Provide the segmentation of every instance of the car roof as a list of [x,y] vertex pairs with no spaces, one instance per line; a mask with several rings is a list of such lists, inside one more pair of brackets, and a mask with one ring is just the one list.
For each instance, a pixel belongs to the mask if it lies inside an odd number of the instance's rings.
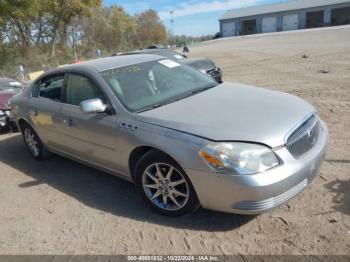
[[141,63],[162,59],[166,59],[164,57],[156,55],[142,54],[136,54],[131,56],[114,56],[103,58],[89,60],[76,64],[63,65],[60,67],[48,70],[42,75],[33,82],[35,82],[40,79],[46,78],[51,76],[55,74],[61,74],[66,73],[71,71],[80,72],[85,72],[92,68],[98,72],[100,72],[111,69],[130,66]]
[[175,52],[166,48],[156,48],[152,49],[145,49],[135,50],[124,54],[160,54],[166,52],[175,53]]
[[128,56],[115,56],[109,57],[90,60],[82,62],[78,64],[70,65],[66,65],[60,68],[68,69],[72,68],[77,69],[87,67],[85,66],[91,67],[100,72],[103,71],[110,69],[128,66],[136,64],[141,63],[157,60],[163,58],[163,57],[157,55],[139,54],[138,55]]

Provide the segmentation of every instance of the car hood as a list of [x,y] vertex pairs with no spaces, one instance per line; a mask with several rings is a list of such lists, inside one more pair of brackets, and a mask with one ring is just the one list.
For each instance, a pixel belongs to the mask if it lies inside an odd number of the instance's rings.
[[310,104],[299,98],[288,94],[240,84],[231,84],[225,83],[203,92],[155,109],[143,112],[137,115],[140,121],[184,132],[209,139],[215,141],[240,141],[261,143],[272,147],[277,147],[285,144],[286,135],[293,129],[300,125],[305,118],[316,111]]
[[11,106],[9,105],[9,101],[13,96],[17,94],[17,92],[13,91],[9,91],[5,90],[7,91],[0,91],[0,109],[5,110],[11,109]]
[[195,68],[199,70],[203,70],[207,71],[211,70],[215,68],[215,64],[210,59],[206,58],[202,58],[198,59],[185,59],[181,60],[181,63],[188,65]]

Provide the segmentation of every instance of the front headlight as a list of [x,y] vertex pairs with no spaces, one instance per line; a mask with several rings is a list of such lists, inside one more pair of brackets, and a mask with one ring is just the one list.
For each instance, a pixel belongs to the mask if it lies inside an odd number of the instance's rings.
[[211,142],[200,150],[199,154],[207,164],[217,172],[228,173],[232,173],[240,175],[248,175],[260,173],[279,165],[280,161],[274,153],[268,147],[256,144],[236,142],[228,143],[230,142]]
[[3,116],[4,114],[4,113],[1,109],[0,111],[0,116]]

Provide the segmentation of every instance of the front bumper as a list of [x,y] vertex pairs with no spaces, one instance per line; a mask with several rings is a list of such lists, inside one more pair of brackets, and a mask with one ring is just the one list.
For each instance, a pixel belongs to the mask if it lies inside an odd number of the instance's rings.
[[5,129],[9,127],[15,127],[16,125],[16,121],[13,115],[11,113],[10,115],[4,114],[5,115],[0,115],[0,129]]
[[314,147],[300,159],[295,159],[289,152],[286,147],[274,151],[283,161],[282,165],[260,174],[252,175],[228,175],[209,172],[205,172],[190,170],[185,170],[191,180],[197,194],[202,207],[214,210],[225,212],[254,215],[263,213],[271,210],[285,203],[302,192],[311,182],[317,175],[325,156],[328,142],[328,131],[326,126],[322,121],[322,130],[318,140]]

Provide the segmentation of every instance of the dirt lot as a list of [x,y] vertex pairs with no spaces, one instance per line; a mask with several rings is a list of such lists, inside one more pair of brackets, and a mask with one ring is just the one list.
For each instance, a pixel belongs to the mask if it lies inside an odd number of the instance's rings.
[[202,210],[193,216],[180,218],[166,218],[157,215],[148,210],[136,194],[132,185],[119,179],[60,157],[55,157],[47,162],[39,163],[32,160],[26,150],[19,135],[0,135],[0,254],[7,254],[238,254],[350,254],[350,45],[350,27],[341,28],[283,34],[270,36],[258,36],[215,41],[191,48],[190,57],[206,56],[214,59],[225,72],[224,81],[241,82],[287,92],[304,98],[317,107],[322,118],[327,122],[331,137],[329,151],[320,175],[306,191],[287,205],[271,213],[255,217],[224,214]]

